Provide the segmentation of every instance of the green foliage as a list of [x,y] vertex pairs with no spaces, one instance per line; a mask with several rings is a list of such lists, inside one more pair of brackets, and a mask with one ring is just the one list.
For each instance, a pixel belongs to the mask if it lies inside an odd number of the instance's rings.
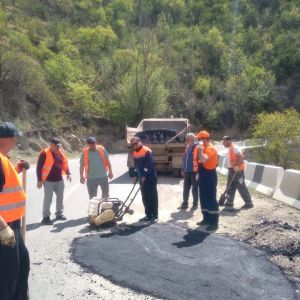
[[77,119],[82,115],[96,115],[113,121],[123,127],[124,121],[135,126],[143,117],[158,115],[167,116],[171,115],[188,117],[194,125],[216,130],[222,130],[234,126],[246,131],[255,114],[283,109],[293,106],[299,109],[300,105],[298,77],[300,64],[300,2],[296,0],[253,1],[247,0],[232,1],[228,0],[109,0],[11,0],[2,2],[0,12],[0,96],[3,113],[15,118],[16,112],[9,107],[25,107],[29,114],[33,111],[36,116],[43,116],[44,111],[49,111],[49,121],[58,113],[68,112],[68,117]]
[[255,122],[252,128],[252,134],[255,139],[260,139],[265,146],[260,149],[259,152],[264,162],[271,163],[282,166],[285,168],[290,167],[293,162],[300,158],[298,151],[300,143],[300,114],[294,109],[289,109],[282,112],[264,113],[258,114]]

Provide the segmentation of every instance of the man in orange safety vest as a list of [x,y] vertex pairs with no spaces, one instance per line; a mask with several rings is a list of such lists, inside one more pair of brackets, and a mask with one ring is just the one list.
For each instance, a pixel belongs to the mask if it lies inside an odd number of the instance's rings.
[[108,179],[113,179],[113,174],[108,152],[102,145],[97,145],[96,138],[94,137],[88,137],[86,140],[88,145],[83,151],[80,160],[80,181],[82,184],[87,183],[87,187],[90,199],[97,196],[98,185],[100,186],[102,193],[102,198],[109,198],[109,186]]
[[29,169],[29,164],[25,161],[20,161],[15,169],[8,156],[9,151],[13,149],[16,144],[16,140],[20,133],[14,124],[7,122],[0,124],[0,300],[23,299],[28,299],[28,280],[30,264],[28,251],[24,243],[20,230],[21,220],[25,213],[25,206],[26,196],[19,178],[18,173],[25,169]]

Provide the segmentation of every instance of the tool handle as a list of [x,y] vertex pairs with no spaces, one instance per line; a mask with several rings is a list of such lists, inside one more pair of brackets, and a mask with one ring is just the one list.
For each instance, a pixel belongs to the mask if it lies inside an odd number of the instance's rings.
[[[24,215],[22,219],[21,226],[21,235],[25,243],[26,229],[26,205],[25,207],[25,211]],[[22,186],[25,193],[26,191],[27,175],[27,169],[26,171],[23,167],[22,174]]]

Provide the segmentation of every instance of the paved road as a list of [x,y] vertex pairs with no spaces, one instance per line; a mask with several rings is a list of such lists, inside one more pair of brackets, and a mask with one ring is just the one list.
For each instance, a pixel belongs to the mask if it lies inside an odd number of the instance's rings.
[[[277,267],[270,263],[263,254],[241,243],[216,235],[208,236],[196,230],[189,230],[176,222],[189,218],[193,212],[176,212],[179,197],[178,186],[179,180],[166,178],[160,180],[160,214],[164,224],[158,224],[147,227],[136,222],[143,214],[140,196],[134,204],[135,214],[124,219],[124,222],[135,223],[130,225],[122,224],[117,228],[92,231],[87,223],[86,216],[88,201],[86,187],[79,183],[78,160],[73,160],[69,165],[74,178],[72,183],[66,183],[65,202],[65,211],[68,221],[57,222],[52,226],[40,226],[43,192],[35,188],[36,180],[34,171],[30,171],[28,177],[27,242],[31,257],[32,270],[30,279],[31,299],[150,299],[145,293],[155,295],[155,298],[184,299],[229,299],[225,295],[233,299],[239,298],[248,299],[295,299],[294,291]],[[111,156],[115,177],[111,185],[111,196],[125,199],[131,187],[130,180],[126,174],[126,155],[120,154]],[[109,276],[110,281],[96,274]]]

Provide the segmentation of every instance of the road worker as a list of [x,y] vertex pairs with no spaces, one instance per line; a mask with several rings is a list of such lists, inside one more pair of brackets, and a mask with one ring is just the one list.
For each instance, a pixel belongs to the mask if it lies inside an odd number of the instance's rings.
[[21,134],[13,123],[5,122],[0,125],[0,300],[23,300],[28,299],[28,280],[30,264],[29,259],[29,254],[22,237],[20,231],[21,220],[25,213],[25,204],[26,196],[21,184],[18,173],[25,169],[29,169],[29,164],[25,161],[20,161],[15,168],[10,161],[8,155],[9,151],[15,147],[16,143],[16,138]]
[[226,203],[225,202],[225,207],[232,209],[234,205],[234,201],[236,190],[238,190],[245,204],[240,208],[244,209],[248,209],[253,207],[253,203],[249,192],[246,186],[245,181],[245,177],[244,170],[245,168],[243,152],[238,145],[234,144],[229,136],[223,136],[223,145],[228,149],[226,163],[227,161],[227,166],[229,171],[228,175],[227,184],[228,186],[230,184],[227,195],[228,195],[228,199]]
[[217,174],[216,170],[218,163],[218,154],[216,149],[210,141],[210,136],[208,132],[204,131],[200,131],[196,137],[203,143],[199,147],[199,163],[198,172],[199,190],[201,209],[203,216],[203,220],[196,224],[201,225],[209,225],[206,229],[208,231],[213,231],[218,229],[219,213],[219,208],[217,200]]
[[87,187],[90,199],[97,196],[98,185],[100,186],[102,193],[102,198],[109,198],[109,186],[108,179],[113,179],[113,174],[108,152],[102,145],[98,145],[95,137],[91,136],[86,139],[87,147],[83,151],[80,160],[80,181],[82,184],[87,183]]
[[133,154],[135,166],[135,177],[133,178],[134,182],[140,179],[142,199],[144,205],[145,211],[145,217],[140,220],[145,221],[157,222],[158,218],[158,201],[157,180],[157,176],[151,150],[147,147],[143,145],[139,137],[133,137],[130,142],[132,147],[134,150]]
[[38,160],[36,170],[38,183],[37,184],[38,189],[44,187],[43,215],[42,224],[49,225],[53,225],[53,220],[50,219],[51,212],[50,211],[51,204],[54,192],[56,195],[56,220],[66,220],[66,218],[63,214],[64,205],[63,207],[64,190],[65,186],[64,181],[62,176],[67,174],[67,180],[71,181],[71,174],[68,165],[68,160],[61,148],[61,142],[59,138],[55,137],[51,139],[49,147],[41,151]]
[[190,190],[192,187],[193,204],[191,209],[195,211],[198,207],[198,183],[197,179],[198,167],[198,143],[196,140],[194,133],[187,133],[185,137],[186,147],[185,153],[183,157],[182,171],[182,175],[184,179],[183,190],[183,201],[179,209],[188,209],[188,201]]

